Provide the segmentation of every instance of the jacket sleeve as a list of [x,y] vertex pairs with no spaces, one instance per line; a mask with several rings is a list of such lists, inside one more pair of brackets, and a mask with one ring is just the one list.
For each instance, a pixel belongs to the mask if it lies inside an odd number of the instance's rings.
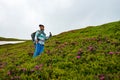
[[39,32],[37,30],[35,36],[35,41],[37,41],[37,37]]
[[48,38],[52,37],[52,36],[51,32],[49,36],[44,36],[46,37],[45,40],[50,39]]

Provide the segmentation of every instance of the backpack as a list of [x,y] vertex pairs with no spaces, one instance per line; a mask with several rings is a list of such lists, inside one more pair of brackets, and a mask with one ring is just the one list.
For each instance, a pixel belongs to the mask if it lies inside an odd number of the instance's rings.
[[[39,31],[39,34],[38,35],[42,34],[41,33],[41,31],[37,30],[38,31],[34,32],[31,34],[32,41],[35,42],[35,38],[36,32]],[[39,41],[38,37],[37,38]]]

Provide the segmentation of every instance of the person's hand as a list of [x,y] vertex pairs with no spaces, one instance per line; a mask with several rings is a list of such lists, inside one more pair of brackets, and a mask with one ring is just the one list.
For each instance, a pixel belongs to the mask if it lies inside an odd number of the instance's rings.
[[52,34],[53,33],[49,32],[50,36],[49,34],[50,38],[52,35]]
[[36,40],[36,43],[38,43],[38,40]]

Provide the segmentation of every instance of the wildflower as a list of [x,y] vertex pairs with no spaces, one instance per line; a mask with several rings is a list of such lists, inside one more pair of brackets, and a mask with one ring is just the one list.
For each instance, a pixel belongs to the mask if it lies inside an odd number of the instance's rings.
[[79,51],[78,54],[79,55],[82,53]]
[[83,54],[83,50],[80,48],[77,54],[79,55],[77,56],[81,56]]
[[44,65],[42,64],[38,65],[41,67]]
[[94,51],[94,48],[91,46],[89,46],[88,49],[90,51]]
[[109,52],[110,55],[111,53],[111,55],[115,53],[113,52]]
[[8,70],[7,75],[11,75],[11,71],[9,71]]
[[81,57],[79,56],[75,57],[78,59]]
[[43,64],[41,64],[39,65],[40,69],[41,70],[43,66]]
[[39,66],[37,64],[35,67],[36,70],[39,70]]
[[101,80],[105,80],[105,77],[102,73],[100,76],[99,74],[99,79]]

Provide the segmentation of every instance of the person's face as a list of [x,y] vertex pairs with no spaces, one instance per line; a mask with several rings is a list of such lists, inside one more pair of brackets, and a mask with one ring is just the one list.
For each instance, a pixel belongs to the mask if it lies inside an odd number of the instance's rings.
[[40,26],[40,30],[44,30],[44,27],[42,26]]

